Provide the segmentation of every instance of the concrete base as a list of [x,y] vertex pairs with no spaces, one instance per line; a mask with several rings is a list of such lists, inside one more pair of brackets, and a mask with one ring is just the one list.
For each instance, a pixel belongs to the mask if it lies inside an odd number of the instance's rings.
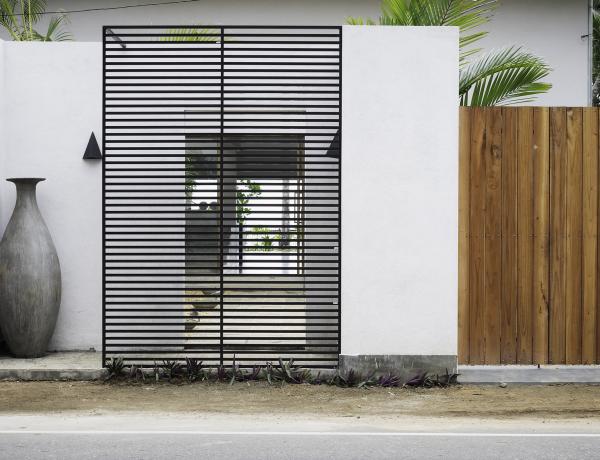
[[454,355],[340,355],[339,365],[340,371],[345,372],[352,369],[364,375],[374,374],[379,375],[390,373],[398,375],[405,381],[420,371],[426,371],[431,374],[444,374],[446,370],[450,373],[456,372],[457,366],[457,357]]
[[101,353],[90,351],[92,352],[54,352],[40,358],[20,359],[7,356],[0,356],[0,380],[94,380],[102,378],[106,375],[106,370],[101,367]]
[[596,365],[539,365],[485,365],[459,365],[458,370],[459,376],[457,380],[461,383],[485,384],[514,383],[535,384],[554,383],[600,383],[600,366]]

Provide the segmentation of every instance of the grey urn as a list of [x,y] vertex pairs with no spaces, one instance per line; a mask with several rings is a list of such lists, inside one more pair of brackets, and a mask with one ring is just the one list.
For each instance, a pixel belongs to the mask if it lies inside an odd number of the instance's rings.
[[0,244],[0,330],[9,350],[15,357],[24,358],[40,357],[46,353],[50,339],[54,331],[59,310],[61,295],[61,274],[58,256],[50,234],[37,205],[36,194],[36,185],[44,178],[15,178],[7,180],[16,184],[17,194],[15,207]]

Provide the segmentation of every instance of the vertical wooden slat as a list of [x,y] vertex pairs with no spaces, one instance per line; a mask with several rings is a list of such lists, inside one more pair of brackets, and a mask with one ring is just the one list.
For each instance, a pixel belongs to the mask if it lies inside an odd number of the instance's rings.
[[471,123],[471,113],[467,107],[461,107],[459,114],[460,125],[459,138],[459,207],[458,211],[459,229],[458,254],[458,329],[458,360],[460,364],[469,362],[469,230],[470,204],[469,199],[470,179],[469,181],[470,171]]
[[484,265],[485,261],[484,245],[485,221],[485,163],[486,127],[485,110],[481,108],[471,108],[471,128],[470,195],[470,200],[469,277],[470,304],[469,311],[469,361],[473,364],[480,364],[484,362],[484,313],[485,291]]
[[581,364],[582,327],[582,190],[582,108],[568,108],[567,113],[567,149],[566,204],[566,258],[565,327],[566,331],[565,346],[566,364]]
[[534,158],[533,211],[534,216],[533,231],[534,236],[533,245],[533,290],[532,294],[533,310],[533,348],[532,359],[534,363],[548,363],[549,283],[550,249],[549,243],[550,233],[550,213],[549,209],[550,187],[549,108],[533,108],[533,146]]
[[565,291],[566,249],[565,245],[566,221],[566,108],[550,108],[550,217],[551,223],[550,230],[550,246],[551,254],[550,285],[549,346],[549,363],[564,363],[566,358],[565,349],[566,330],[565,325]]
[[517,122],[518,108],[503,108],[502,153],[502,233],[501,300],[501,351],[500,362],[506,364],[512,364],[516,362],[517,352],[517,285],[518,281],[517,266],[517,182]]
[[518,314],[517,318],[518,332],[517,336],[518,346],[518,363],[525,364],[532,362],[533,342],[533,301],[532,297],[533,277],[533,179],[534,167],[533,160],[534,156],[533,151],[533,108],[529,107],[518,108],[518,131],[517,144],[518,166],[518,235],[518,286],[516,290],[518,294]]
[[598,171],[598,108],[586,108],[583,112],[583,240],[582,256],[583,258],[582,291],[582,364],[592,364],[596,362],[597,352],[596,348],[597,336],[597,289],[598,273],[597,269],[598,205],[598,182],[599,178]]
[[501,185],[502,163],[502,115],[501,108],[494,107],[488,109],[486,115],[486,123],[487,131],[485,149],[486,177],[485,228],[485,308],[484,320],[485,340],[485,363],[498,363],[500,359],[500,322],[502,253],[501,252],[501,216],[502,194]]

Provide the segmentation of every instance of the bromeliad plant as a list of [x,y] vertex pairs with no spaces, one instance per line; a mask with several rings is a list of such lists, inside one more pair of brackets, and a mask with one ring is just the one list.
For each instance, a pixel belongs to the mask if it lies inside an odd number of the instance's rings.
[[[383,374],[377,377],[373,374],[365,376],[353,369],[343,372],[338,369],[332,377],[322,378],[320,372],[316,375],[309,369],[297,366],[292,359],[285,360],[281,358],[275,364],[268,362],[265,367],[256,366],[250,369],[242,369],[234,357],[232,367],[219,366],[214,369],[204,368],[201,361],[191,358],[186,358],[185,366],[178,362],[165,360],[160,363],[154,363],[153,374],[157,382],[164,381],[171,383],[182,383],[186,380],[190,383],[201,381],[221,383],[227,382],[231,385],[237,382],[266,381],[269,385],[280,384],[304,384],[319,385],[323,384],[345,388],[397,387],[410,388],[429,388],[438,387],[443,388],[457,384],[458,373],[449,373],[447,369],[445,374],[431,374],[422,370],[418,370],[411,376],[405,379],[394,373]],[[106,380],[119,380],[126,379],[146,382],[147,375],[141,366],[132,365],[126,371],[122,357],[112,358],[107,366],[109,374]]]
[[[459,95],[460,104],[466,106],[482,106],[505,105],[532,102],[536,95],[547,92],[553,85],[542,81],[550,73],[551,69],[544,60],[518,46],[511,46],[480,55],[481,49],[471,47],[488,34],[479,28],[489,22],[498,3],[498,0],[382,0],[379,24],[393,26],[457,26],[460,31],[460,72]],[[349,18],[347,23],[357,25],[373,25],[376,21],[359,18]]]
[[14,41],[67,41],[72,39],[72,35],[63,28],[68,21],[66,14],[58,14],[51,17],[46,31],[42,33],[38,32],[34,27],[40,20],[45,13],[47,2],[46,0],[0,0],[0,26],[3,27]]

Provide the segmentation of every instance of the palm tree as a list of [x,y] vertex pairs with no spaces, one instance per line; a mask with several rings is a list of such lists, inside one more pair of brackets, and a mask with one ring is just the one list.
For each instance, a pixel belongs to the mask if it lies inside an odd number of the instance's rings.
[[600,106],[600,0],[593,0],[592,19],[593,28],[592,33],[592,79],[593,84],[592,91],[592,102],[594,106]]
[[46,32],[42,34],[33,27],[42,17],[46,9],[47,4],[46,0],[0,0],[0,24],[9,34],[14,41],[62,41],[71,40],[71,35],[63,28],[68,18],[63,14],[59,14],[51,17]]
[[[553,85],[540,81],[552,71],[544,60],[518,46],[511,46],[479,56],[481,49],[470,47],[488,34],[484,31],[480,31],[479,27],[489,22],[498,0],[382,0],[379,24],[401,26],[455,26],[460,28],[460,74],[459,95],[460,105],[481,106],[504,105],[532,102],[535,95],[547,92]],[[348,18],[348,24],[365,25],[375,24],[374,20],[358,18]],[[473,61],[469,62],[469,57],[476,57]]]

